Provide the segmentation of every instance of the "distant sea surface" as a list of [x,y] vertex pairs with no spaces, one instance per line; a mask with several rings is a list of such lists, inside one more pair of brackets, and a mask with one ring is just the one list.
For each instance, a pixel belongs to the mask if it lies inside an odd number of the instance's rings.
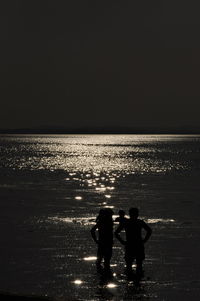
[[199,169],[199,164],[196,165],[199,153],[200,136],[191,135],[107,135],[59,135],[55,136],[47,135],[15,135],[11,136],[0,136],[0,152],[1,150],[0,166],[1,170],[12,171],[16,171],[21,170],[28,173],[28,172],[41,170],[45,172],[74,172],[83,174],[86,173],[104,173],[108,176],[115,172],[118,176],[132,173],[143,174],[161,173],[161,174],[191,171],[195,171]]
[[[149,245],[146,261],[146,267],[154,285],[146,284],[146,295],[151,299],[168,294],[162,283],[168,283],[168,291],[177,285],[176,293],[187,287],[188,278],[181,275],[190,273],[195,266],[192,260],[200,250],[198,239],[200,228],[199,178],[200,174],[200,136],[196,135],[0,135],[0,203],[1,271],[0,291],[5,291],[29,295],[45,295],[53,297],[70,295],[77,300],[81,299],[81,293],[86,300],[102,298],[96,277],[93,257],[95,257],[96,247],[91,240],[89,231],[100,208],[111,207],[116,215],[119,209],[124,209],[127,213],[130,206],[139,206],[142,218],[154,227],[154,234]],[[120,246],[116,241],[116,251],[112,258],[116,269],[123,270],[123,254]],[[112,292],[115,297],[128,300],[126,289],[120,279],[116,279],[116,286],[121,287],[121,293]],[[76,289],[76,281],[79,277],[83,282],[82,291]],[[169,300],[174,300],[181,295],[174,297],[172,292]],[[97,286],[91,284],[94,278]],[[195,288],[190,294],[196,294]],[[175,278],[180,279],[174,284]],[[179,268],[174,270],[174,265]],[[192,246],[195,241],[196,247]]]

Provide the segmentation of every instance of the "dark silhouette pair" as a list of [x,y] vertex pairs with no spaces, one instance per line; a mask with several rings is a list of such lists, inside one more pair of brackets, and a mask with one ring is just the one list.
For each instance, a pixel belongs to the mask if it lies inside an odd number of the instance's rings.
[[[139,212],[138,208],[130,208],[129,213],[130,218],[126,218],[124,210],[119,210],[119,217],[114,220],[119,223],[119,224],[115,232],[114,231],[116,237],[125,247],[125,259],[127,272],[128,274],[132,273],[132,265],[135,259],[136,261],[136,274],[142,276],[142,267],[143,261],[145,258],[145,254],[144,245],[147,241],[151,235],[152,231],[150,227],[142,220],[138,218]],[[113,211],[109,208],[105,208],[100,210],[99,214],[97,217],[95,226],[92,227],[91,232],[92,236],[94,240],[98,245],[97,254],[97,259],[96,263],[98,269],[101,267],[102,260],[104,260],[104,267],[106,271],[110,271],[110,261],[112,256],[113,236]],[[120,232],[125,230],[126,239],[125,240],[121,237]],[[142,237],[142,228],[146,231],[145,238]],[[98,237],[97,239],[96,232],[98,230]]]

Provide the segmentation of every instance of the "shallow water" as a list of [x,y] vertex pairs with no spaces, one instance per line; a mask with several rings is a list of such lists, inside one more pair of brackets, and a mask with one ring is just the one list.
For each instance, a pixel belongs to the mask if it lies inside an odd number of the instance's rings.
[[[0,136],[0,171],[1,241],[1,277],[0,290],[27,295],[45,295],[55,298],[70,298],[76,300],[175,300],[179,298],[183,300],[198,300],[199,290],[200,263],[199,256],[200,247],[199,238],[200,231],[199,204],[200,136],[154,135],[27,135]],[[100,208],[111,207],[115,213],[120,209],[128,210],[132,206],[139,206],[142,219],[150,224],[153,230],[153,235],[146,247],[145,276],[139,287],[132,282],[127,281],[124,270],[123,250],[119,243],[115,242],[112,261],[113,279],[104,281],[95,268],[96,247],[91,239],[89,231]]]

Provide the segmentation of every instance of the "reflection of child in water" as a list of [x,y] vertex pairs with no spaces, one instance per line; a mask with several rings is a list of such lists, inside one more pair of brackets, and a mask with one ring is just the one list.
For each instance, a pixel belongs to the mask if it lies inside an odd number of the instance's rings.
[[125,216],[125,211],[123,210],[119,210],[118,213],[119,216],[115,219],[115,222],[118,222],[120,224],[124,223],[127,219]]
[[[112,218],[113,212],[110,208],[104,208],[99,211],[99,214],[96,219],[96,225],[92,227],[91,232],[92,237],[94,241],[98,244],[97,257],[97,262],[96,260],[97,267],[100,267],[101,265],[102,260],[104,259],[104,266],[106,270],[110,270],[110,261],[112,256],[113,236],[113,222]],[[96,234],[96,230],[98,230],[98,239],[96,235]]]

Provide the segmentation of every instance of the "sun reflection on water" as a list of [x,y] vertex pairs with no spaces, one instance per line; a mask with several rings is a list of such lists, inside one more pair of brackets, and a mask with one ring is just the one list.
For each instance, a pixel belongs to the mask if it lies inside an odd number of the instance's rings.
[[[170,143],[173,141],[187,141],[188,137],[173,135],[175,136],[137,135],[74,135],[73,137],[69,135],[57,136],[41,136],[26,136],[4,137],[4,141],[9,141],[7,148],[3,148],[2,162],[3,166],[18,169],[41,170],[47,170],[52,171],[61,170],[69,172],[69,177],[75,178],[76,174],[81,172],[87,178],[96,178],[96,181],[110,181],[110,183],[114,183],[118,177],[122,175],[123,173],[127,175],[135,173],[164,173],[172,171],[190,168],[190,163],[182,160],[179,154],[190,150],[180,148],[178,145]],[[196,139],[190,137],[191,142]]]
[[[84,217],[49,217],[48,220],[53,223],[53,222],[58,223],[58,222],[69,223],[78,224],[83,226],[94,225],[96,222],[96,216],[92,216],[88,217],[82,216]],[[151,224],[162,223],[164,224],[175,223],[175,219],[159,218],[146,219],[142,217],[147,223]],[[109,208],[113,209],[115,208],[114,206],[104,205],[104,208]],[[113,215],[113,220],[115,220],[118,216],[119,215]]]
[[72,282],[75,283],[73,284],[79,285],[83,283],[83,281],[78,279]]
[[114,283],[108,283],[107,286],[107,288],[116,288],[118,286]]
[[78,200],[82,200],[82,197],[80,196],[76,196],[75,199]]
[[111,195],[105,195],[106,198],[111,198]]
[[147,222],[150,223],[173,223],[176,221],[174,219],[170,219],[156,218],[158,219],[154,218],[152,219],[148,219]]
[[86,261],[94,261],[98,258],[94,256],[90,256],[88,257],[84,257],[83,260]]

